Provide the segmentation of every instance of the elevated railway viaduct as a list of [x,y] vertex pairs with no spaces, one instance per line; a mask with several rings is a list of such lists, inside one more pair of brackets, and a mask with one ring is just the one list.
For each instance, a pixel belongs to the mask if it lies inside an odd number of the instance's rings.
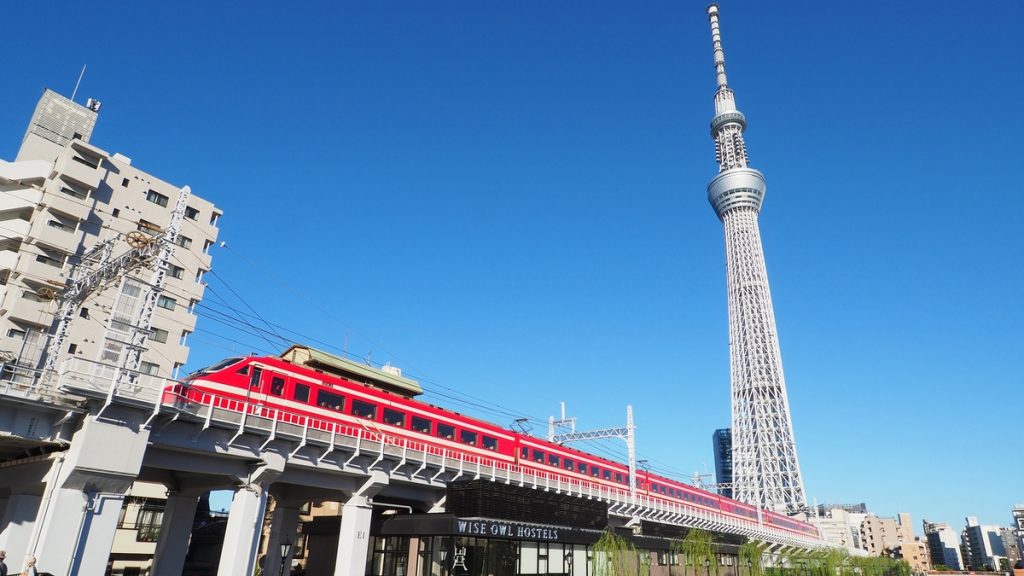
[[[411,526],[410,518],[449,519],[453,533],[514,534],[542,541],[557,533],[557,524],[502,523],[480,518],[465,522],[444,514],[447,486],[470,479],[600,504],[612,526],[644,526],[647,532],[678,534],[681,529],[702,528],[734,542],[755,538],[776,547],[821,547],[822,541],[700,509],[639,495],[631,496],[628,490],[533,470],[456,451],[440,450],[363,428],[320,422],[311,418],[297,420],[264,408],[212,396],[202,402],[186,402],[171,392],[176,383],[138,373],[127,379],[110,366],[71,358],[46,382],[0,381],[0,547],[16,565],[27,552],[39,556],[41,570],[59,576],[104,574],[123,503],[135,480],[162,483],[168,494],[151,575],[180,576],[199,498],[210,490],[234,490],[218,567],[219,576],[252,576],[269,495],[275,499],[264,566],[290,565],[290,558],[280,558],[280,542],[295,534],[299,508],[311,500],[342,502],[334,574],[364,574],[372,524],[379,525],[382,504],[411,514],[393,526]],[[587,535],[564,526],[562,532],[578,539]],[[459,561],[453,549],[447,564]]]

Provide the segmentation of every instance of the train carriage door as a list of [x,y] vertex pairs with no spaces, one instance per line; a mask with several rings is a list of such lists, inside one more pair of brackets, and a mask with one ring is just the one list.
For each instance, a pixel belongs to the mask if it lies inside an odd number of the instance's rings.
[[248,403],[251,399],[258,400],[262,378],[262,368],[254,365],[250,371],[248,387],[246,394],[246,402]]

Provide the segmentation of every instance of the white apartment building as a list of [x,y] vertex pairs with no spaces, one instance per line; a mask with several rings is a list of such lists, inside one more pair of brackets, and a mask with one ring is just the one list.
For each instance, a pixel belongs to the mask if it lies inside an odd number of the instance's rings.
[[999,560],[1006,557],[1006,553],[1002,540],[1001,527],[994,525],[980,525],[976,517],[966,517],[967,524],[962,532],[962,539],[967,555],[968,567],[972,570],[979,570],[986,565],[991,570],[999,570],[1000,566]]
[[[136,230],[152,236],[167,225],[182,188],[163,181],[133,166],[128,157],[100,149],[89,142],[101,106],[95,100],[85,107],[46,89],[38,104],[14,162],[0,161],[0,360],[5,368],[0,378],[30,385],[45,361],[48,335],[55,323],[59,295],[83,253],[106,240],[113,240],[111,259],[131,249],[125,237]],[[165,290],[160,294],[138,371],[155,376],[171,377],[188,359],[187,337],[195,328],[194,306],[203,298],[202,275],[211,265],[209,250],[218,236],[217,220],[222,213],[209,201],[191,194],[178,241],[166,272]],[[58,361],[70,357],[115,364],[129,325],[138,319],[137,301],[151,279],[151,270],[137,268],[122,285],[115,283],[85,299],[58,352]],[[125,294],[112,324],[112,310],[119,291]]]

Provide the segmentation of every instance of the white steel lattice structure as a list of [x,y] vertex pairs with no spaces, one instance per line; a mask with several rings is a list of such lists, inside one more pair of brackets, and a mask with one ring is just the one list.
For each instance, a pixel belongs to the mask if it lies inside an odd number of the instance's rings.
[[758,224],[758,216],[766,187],[763,175],[749,166],[742,134],[746,127],[745,117],[736,109],[733,91],[728,87],[718,20],[718,5],[710,5],[707,10],[711,25],[718,88],[715,97],[716,115],[710,125],[721,173],[708,185],[708,198],[725,229],[727,264],[732,406],[733,498],[779,511],[795,511],[806,506],[788,403],[777,332]]

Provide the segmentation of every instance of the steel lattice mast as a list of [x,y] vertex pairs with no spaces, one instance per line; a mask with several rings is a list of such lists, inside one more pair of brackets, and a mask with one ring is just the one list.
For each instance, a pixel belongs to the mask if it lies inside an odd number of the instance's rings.
[[806,506],[787,397],[777,333],[757,218],[766,188],[763,175],[749,166],[742,134],[746,127],[745,117],[736,109],[733,91],[728,86],[718,20],[718,6],[713,4],[707,10],[711,26],[718,88],[715,97],[716,115],[710,125],[721,173],[708,185],[708,199],[724,224],[726,241],[732,402],[733,498],[777,511],[793,511]]

